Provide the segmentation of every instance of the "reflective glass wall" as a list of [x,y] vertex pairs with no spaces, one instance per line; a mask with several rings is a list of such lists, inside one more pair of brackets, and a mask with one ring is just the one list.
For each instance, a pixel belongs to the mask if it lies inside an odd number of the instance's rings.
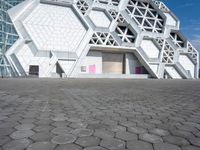
[[14,27],[7,12],[7,10],[18,4],[24,0],[0,0],[0,77],[7,77],[14,76],[16,75],[14,70],[13,70],[11,66],[8,62],[4,54],[14,43],[18,38],[18,36]]

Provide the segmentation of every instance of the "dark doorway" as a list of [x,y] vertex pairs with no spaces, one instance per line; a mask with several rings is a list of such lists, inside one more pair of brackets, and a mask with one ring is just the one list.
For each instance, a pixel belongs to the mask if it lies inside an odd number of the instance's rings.
[[29,68],[29,75],[38,76],[39,76],[39,66],[35,65],[30,65]]
[[59,64],[58,62],[56,65],[56,73],[59,74],[60,77],[62,77],[62,75],[64,72],[60,65]]

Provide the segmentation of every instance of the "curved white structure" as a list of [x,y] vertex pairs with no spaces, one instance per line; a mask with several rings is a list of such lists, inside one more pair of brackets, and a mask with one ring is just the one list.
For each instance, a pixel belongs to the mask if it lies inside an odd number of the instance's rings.
[[35,74],[41,77],[106,77],[145,78],[149,77],[156,78],[166,78],[179,79],[198,78],[199,61],[199,56],[198,52],[185,38],[179,31],[179,21],[176,17],[162,2],[153,0],[55,0],[26,0],[8,11],[11,19],[19,36],[18,40],[14,44],[5,54],[9,62],[14,68],[19,76],[24,76],[30,74]]

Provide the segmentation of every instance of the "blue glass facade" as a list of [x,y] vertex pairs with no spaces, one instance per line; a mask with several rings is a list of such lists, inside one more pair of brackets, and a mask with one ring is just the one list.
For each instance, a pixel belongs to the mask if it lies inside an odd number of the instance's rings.
[[23,1],[24,0],[1,0],[0,3],[0,76],[3,77],[8,77],[12,75],[14,75],[14,70],[11,69],[13,68],[9,65],[7,60],[5,56],[5,52],[11,47],[18,38],[18,36],[14,27],[7,12],[9,9]]

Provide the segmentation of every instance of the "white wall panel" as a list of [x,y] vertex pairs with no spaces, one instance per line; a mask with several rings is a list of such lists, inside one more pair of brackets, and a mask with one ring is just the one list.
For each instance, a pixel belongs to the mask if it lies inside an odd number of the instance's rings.
[[86,68],[86,72],[81,72],[81,71],[80,69],[80,73],[89,73],[89,66],[91,65],[95,65],[96,70],[96,74],[101,74],[102,72],[102,53],[100,52],[90,51],[87,55],[83,60],[80,67],[83,66],[87,67]]
[[138,60],[136,56],[133,55],[135,54],[127,53],[126,56],[126,74],[135,74],[135,68],[141,66],[142,66],[140,62]]
[[90,18],[95,25],[97,27],[101,27],[108,28],[111,22],[110,21],[106,15],[103,11],[93,10],[92,10],[89,15]]
[[175,68],[171,66],[166,66],[165,68],[166,70],[173,79],[182,79],[182,78]]
[[166,17],[167,17],[166,24],[167,25],[173,26],[177,26],[177,22],[169,13],[165,13]]
[[83,38],[86,33],[86,29],[85,28],[77,17],[74,13],[71,8],[67,7],[63,7],[44,4],[39,4],[34,10],[23,22],[24,25],[29,34],[37,46],[39,50],[65,51],[76,51],[79,44]]
[[185,70],[190,72],[192,77],[194,78],[195,68],[195,67],[192,61],[185,55],[180,55],[179,60],[180,63]]
[[141,44],[141,46],[143,50],[147,55],[149,58],[158,58],[159,56],[159,50],[151,40],[143,40]]

